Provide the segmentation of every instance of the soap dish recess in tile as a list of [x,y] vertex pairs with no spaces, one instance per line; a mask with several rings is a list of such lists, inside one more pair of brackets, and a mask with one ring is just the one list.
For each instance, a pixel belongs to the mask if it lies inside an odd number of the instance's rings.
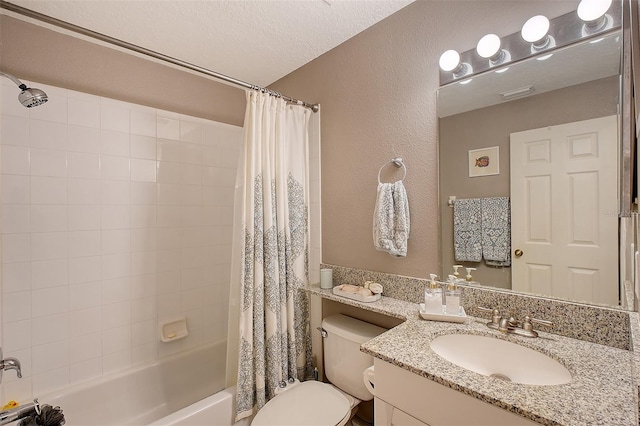
[[159,328],[160,334],[160,338],[162,342],[169,342],[177,340],[186,337],[188,334],[187,326],[185,317],[175,317],[161,322]]

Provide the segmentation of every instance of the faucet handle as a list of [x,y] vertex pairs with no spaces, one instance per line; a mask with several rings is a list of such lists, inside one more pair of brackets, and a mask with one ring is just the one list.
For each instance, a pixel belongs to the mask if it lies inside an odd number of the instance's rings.
[[492,313],[492,317],[491,324],[498,326],[499,324],[501,319],[502,319],[499,313],[499,310],[494,308],[495,309],[490,309],[485,307],[477,306],[476,308],[481,311],[490,312]]
[[522,326],[523,329],[527,331],[533,331],[533,327],[532,323],[549,327],[553,327],[555,325],[552,321],[544,320],[533,318],[529,316],[525,316]]

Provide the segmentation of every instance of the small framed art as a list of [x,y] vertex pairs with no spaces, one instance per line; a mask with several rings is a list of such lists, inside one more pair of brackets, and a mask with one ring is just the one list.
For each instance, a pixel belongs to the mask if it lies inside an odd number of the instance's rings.
[[468,151],[469,171],[469,177],[476,177],[494,175],[500,174],[499,169],[499,146],[490,147]]

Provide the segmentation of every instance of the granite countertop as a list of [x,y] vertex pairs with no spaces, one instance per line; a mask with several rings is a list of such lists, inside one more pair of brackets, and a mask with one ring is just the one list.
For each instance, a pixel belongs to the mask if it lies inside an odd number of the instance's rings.
[[[471,317],[463,324],[428,321],[420,318],[417,304],[384,297],[375,302],[365,303],[332,294],[331,290],[320,289],[317,285],[305,287],[308,292],[331,300],[405,320],[405,322],[362,345],[361,350],[373,356],[441,384],[545,425],[638,425],[638,389],[636,385],[633,352],[548,333],[540,332],[540,337],[534,339],[513,335],[503,335],[486,327],[488,319]],[[548,386],[523,385],[487,377],[457,366],[436,354],[429,346],[430,341],[439,336],[454,333],[485,335],[514,342],[542,352],[559,361],[571,372],[573,380],[569,384]]]

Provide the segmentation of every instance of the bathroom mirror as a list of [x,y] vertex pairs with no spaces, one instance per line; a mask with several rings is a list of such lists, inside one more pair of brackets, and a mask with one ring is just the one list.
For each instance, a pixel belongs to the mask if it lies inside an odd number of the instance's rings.
[[[441,223],[441,276],[445,277],[453,272],[452,265],[457,264],[478,269],[472,272],[473,280],[483,285],[599,305],[618,305],[620,289],[618,276],[619,170],[622,52],[622,32],[618,31],[553,51],[553,55],[546,57],[537,56],[520,62],[496,68],[465,81],[448,84],[438,89],[439,141],[439,184]],[[537,264],[528,257],[537,249],[511,246],[510,266],[487,266],[485,262],[456,261],[454,254],[453,196],[457,200],[475,198],[510,197],[513,221],[529,221],[525,228],[540,233],[529,237],[539,238],[547,259]],[[530,193],[531,185],[548,185],[544,179],[532,180],[520,175],[522,155],[541,160],[547,155],[557,156],[559,151],[530,149],[546,137],[534,130],[554,132],[570,123],[588,123],[609,116],[609,136],[599,136],[596,141],[574,136],[592,134],[591,128],[571,128],[573,145],[565,145],[571,154],[587,156],[594,154],[600,155],[606,149],[609,153],[598,167],[612,175],[608,189],[596,182],[596,191],[577,185],[598,174],[585,171],[572,181],[576,186],[566,188],[569,192],[561,197],[542,199]],[[574,238],[590,240],[583,245],[603,245],[607,271],[591,266],[569,268],[569,273],[564,273],[563,288],[527,287],[528,282],[551,282],[551,271],[567,267],[564,257],[552,251],[553,240],[570,228]],[[476,173],[486,152],[494,167],[490,173]],[[515,144],[512,159],[511,138],[527,147],[524,155]],[[566,217],[568,222],[560,228],[552,228],[551,222],[558,222],[558,217]],[[523,272],[517,262],[528,261],[524,279],[519,278]],[[511,234],[515,243],[518,232],[512,225]],[[515,205],[525,200],[526,207]],[[611,195],[608,199],[602,198],[603,193]],[[462,267],[461,276],[467,275]]]

